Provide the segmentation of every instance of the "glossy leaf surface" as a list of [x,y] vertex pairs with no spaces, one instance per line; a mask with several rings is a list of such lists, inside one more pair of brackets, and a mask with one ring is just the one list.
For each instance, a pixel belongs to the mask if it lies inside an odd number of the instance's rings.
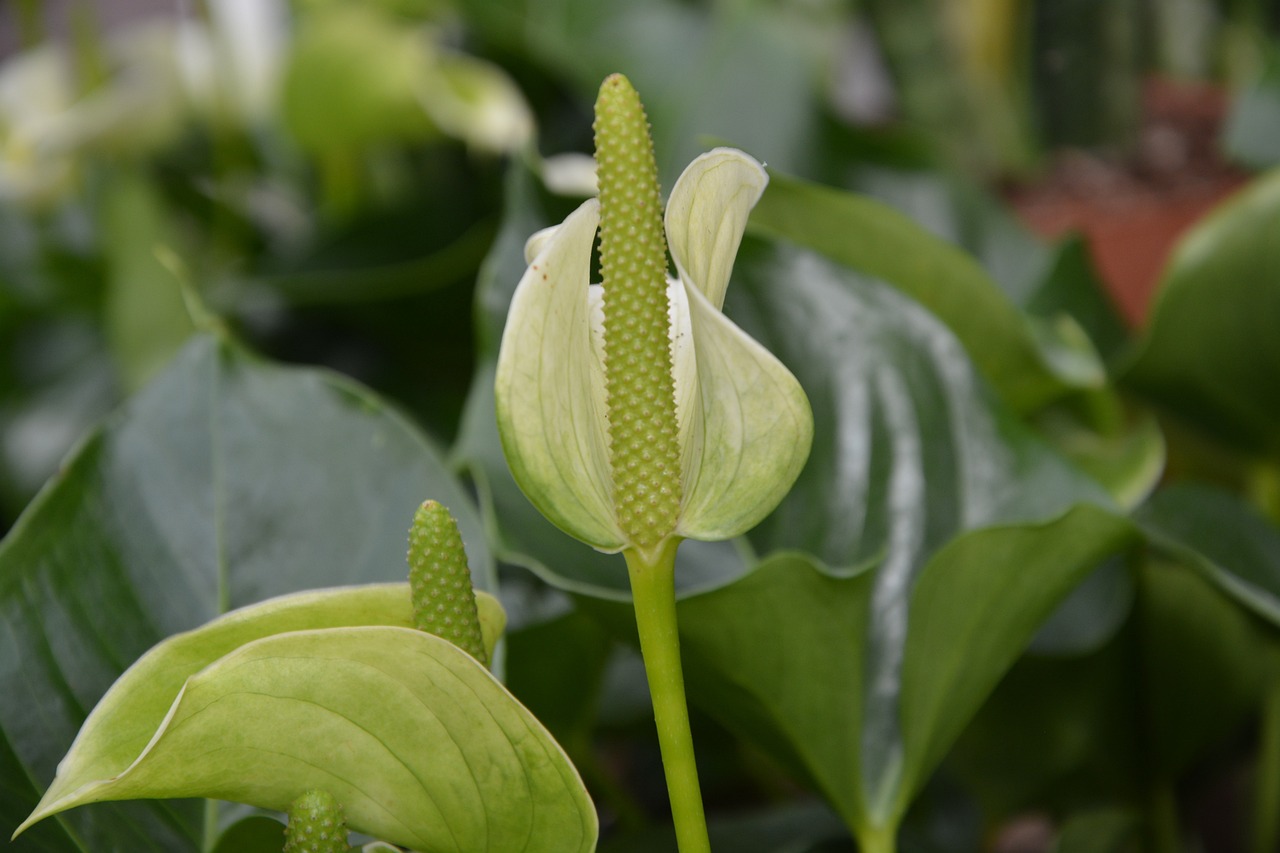
[[1095,387],[1103,381],[1102,367],[1077,327],[1065,330],[1033,324],[1021,313],[971,257],[880,202],[864,197],[772,174],[770,186],[752,216],[750,227],[758,233],[783,238],[823,253],[835,261],[894,285],[930,310],[951,328],[983,375],[1016,410],[1030,411],[1072,387]]

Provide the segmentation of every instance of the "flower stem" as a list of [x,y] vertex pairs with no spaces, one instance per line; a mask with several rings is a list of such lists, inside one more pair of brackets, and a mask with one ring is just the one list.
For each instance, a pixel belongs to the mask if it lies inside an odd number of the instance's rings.
[[710,849],[689,722],[679,650],[674,589],[674,561],[679,540],[673,537],[652,552],[643,553],[633,548],[624,552],[629,571],[641,649],[650,690],[678,845],[680,853],[709,853]]
[[888,826],[877,826],[864,828],[856,833],[860,853],[896,853],[896,822]]
[[1260,744],[1255,785],[1253,847],[1254,853],[1272,853],[1280,842],[1280,668],[1277,664],[1277,656],[1273,650],[1269,679],[1263,702]]

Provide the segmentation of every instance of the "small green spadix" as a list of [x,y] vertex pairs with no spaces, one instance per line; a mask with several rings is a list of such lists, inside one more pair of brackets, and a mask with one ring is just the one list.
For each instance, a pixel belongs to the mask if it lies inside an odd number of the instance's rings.
[[332,795],[325,791],[311,790],[298,797],[289,807],[284,853],[347,853],[350,849],[346,825],[341,806]]
[[451,642],[487,666],[489,662],[481,631],[473,586],[464,545],[455,520],[444,506],[429,499],[416,511],[410,533],[408,555],[410,588],[413,602],[415,627]]

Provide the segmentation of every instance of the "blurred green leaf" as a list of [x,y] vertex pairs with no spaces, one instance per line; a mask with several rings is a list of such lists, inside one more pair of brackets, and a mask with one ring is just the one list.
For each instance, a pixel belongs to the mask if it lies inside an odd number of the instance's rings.
[[1183,566],[1152,559],[1140,568],[1136,619],[1142,657],[1131,677],[1143,692],[1138,701],[1139,734],[1144,740],[1141,769],[1147,778],[1172,784],[1213,746],[1236,733],[1261,698],[1266,676],[1258,626],[1245,610],[1213,588],[1212,582]]
[[[0,545],[0,668],[11,688],[0,694],[0,732],[15,761],[2,782],[14,794],[0,799],[0,823],[15,827],[36,800],[93,704],[136,657],[167,635],[197,626],[230,608],[298,589],[404,578],[406,535],[414,508],[427,496],[445,503],[459,520],[478,587],[491,587],[493,566],[478,518],[461,486],[447,473],[436,452],[409,423],[359,386],[323,371],[283,368],[256,360],[228,342],[200,336],[185,348],[165,372],[85,441]],[[103,848],[129,843],[139,850],[194,850],[202,837],[203,810],[197,803],[162,803],[91,806],[60,818],[62,838],[45,849]],[[14,850],[36,849],[19,840]]]
[[1025,309],[1049,271],[1054,258],[1053,249],[1018,222],[1010,209],[977,183],[958,175],[929,168],[904,168],[854,162],[846,171],[828,182],[872,197],[894,208],[934,235],[964,250],[980,263],[991,279],[1015,305]]
[[1140,820],[1135,812],[1119,809],[1089,811],[1072,816],[1065,824],[1059,834],[1052,853],[1132,853],[1138,849]]
[[283,848],[285,841],[284,825],[278,821],[264,816],[251,816],[235,823],[220,835],[211,853],[279,853]]
[[1041,434],[1072,462],[1104,487],[1119,506],[1129,510],[1141,503],[1156,488],[1165,469],[1166,449],[1164,435],[1156,418],[1148,412],[1126,413],[1118,394],[1109,388],[1098,392],[1084,392],[1076,397],[1042,411],[1034,421]]
[[1275,334],[1275,318],[1280,317],[1280,241],[1280,170],[1264,175],[1202,220],[1178,245],[1164,275],[1147,333],[1122,380],[1164,407],[1207,430],[1223,442],[1255,453],[1280,454],[1280,394],[1280,337]]
[[107,340],[126,390],[135,391],[156,375],[195,331],[178,273],[163,262],[160,252],[179,252],[171,211],[166,208],[155,188],[139,176],[127,174],[119,175],[106,192],[101,219],[107,266],[107,287],[104,322]]
[[596,622],[576,612],[570,611],[554,618],[526,627],[507,636],[507,688],[568,748],[574,741],[588,736],[594,722],[596,707],[612,645],[608,636]]
[[1243,607],[1280,627],[1280,530],[1239,497],[1217,488],[1193,485],[1178,485],[1158,491],[1135,517],[1154,542],[1176,559],[1202,572],[1208,580]]
[[[822,849],[821,842],[847,837],[844,828],[838,817],[823,805],[813,802],[801,802],[749,811],[733,816],[717,817],[713,815],[707,822],[712,849],[749,853],[808,853]],[[620,837],[607,841],[600,846],[600,853],[677,853],[674,831],[668,827]]]
[[[838,46],[838,36],[847,14],[834,4],[791,5],[721,2],[700,5],[667,0],[638,3],[627,0],[532,0],[498,3],[485,0],[466,0],[460,5],[469,22],[489,41],[514,54],[531,59],[572,84],[585,103],[591,100],[604,77],[616,71],[627,75],[641,95],[651,122],[662,185],[669,188],[688,162],[707,149],[706,139],[728,140],[760,160],[790,171],[803,171],[809,165],[822,107],[819,85]],[[759,108],[768,104],[767,121]]]
[[1141,743],[1133,731],[1137,720],[1133,708],[1137,695],[1131,663],[1134,656],[1132,632],[1127,630],[1100,649],[1082,656],[1044,657],[1029,653],[1014,665],[959,738],[947,764],[980,803],[984,814],[994,822],[1038,807],[1067,812],[1104,802],[1122,802],[1139,797]]
[[1236,95],[1223,132],[1222,145],[1231,157],[1248,167],[1260,170],[1280,165],[1280,45],[1272,45],[1270,59],[1266,69],[1259,79]]
[[952,763],[995,818],[1038,806],[1071,812],[1102,802],[1140,806],[1150,787],[1170,785],[1239,731],[1261,696],[1265,670],[1256,621],[1197,572],[1175,563],[1145,560],[1136,565],[1135,601],[1124,628],[1099,650],[1078,658],[1027,658],[1017,664],[976,717],[960,741]]
[[820,252],[839,263],[889,283],[925,306],[950,327],[984,376],[1010,405],[1020,411],[1030,411],[1075,388],[1099,386],[1103,381],[1102,367],[1083,335],[1067,334],[1046,324],[1034,325],[1017,309],[970,256],[932,235],[910,220],[872,199],[773,174],[766,192],[752,214],[749,227],[757,233],[784,239]]
[[1072,317],[1085,332],[1101,356],[1110,362],[1117,358],[1129,342],[1130,334],[1096,269],[1089,254],[1088,245],[1082,237],[1074,235],[1066,238],[1055,248],[1046,271],[1035,288],[1020,305],[1035,315],[1049,317],[1065,313]]
[[292,45],[282,83],[282,114],[287,128],[302,147],[318,152],[347,151],[372,143],[428,137],[432,132],[432,125],[418,100],[421,81],[430,70],[426,33],[371,4],[339,3],[315,7],[303,17]]
[[1109,642],[1122,627],[1129,615],[1135,594],[1133,581],[1122,557],[1117,556],[1107,560],[1067,596],[1037,632],[1029,648],[1029,653],[1048,656],[1077,656],[1095,652]]

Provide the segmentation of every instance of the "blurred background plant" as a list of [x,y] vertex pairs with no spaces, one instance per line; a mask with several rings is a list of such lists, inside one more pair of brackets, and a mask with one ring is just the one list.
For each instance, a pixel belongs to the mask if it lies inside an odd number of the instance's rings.
[[[1206,596],[1204,575],[1167,574],[1146,559],[1083,598],[1085,640],[1042,643],[1011,671],[906,821],[903,850],[972,850],[980,836],[999,850],[1124,849],[1135,827],[1128,803],[1146,814],[1171,811],[1213,850],[1242,850],[1237,819],[1257,750],[1262,686],[1280,681],[1268,595],[1280,596],[1279,364],[1274,339],[1280,266],[1275,166],[1280,165],[1280,5],[1264,0],[253,0],[14,0],[0,10],[0,531],[7,530],[83,434],[158,374],[197,331],[222,328],[270,360],[331,368],[372,387],[449,453],[455,473],[485,502],[507,510],[485,417],[486,374],[528,233],[562,218],[589,189],[590,105],[602,77],[623,70],[648,104],[664,187],[696,153],[722,141],[749,151],[772,169],[884,202],[824,244],[819,218],[790,223],[767,195],[754,234],[783,237],[907,291],[950,330],[1017,420],[1169,535],[1179,497],[1151,505],[1156,480],[1210,482],[1230,496],[1222,527],[1264,531],[1229,541],[1266,594]],[[650,813],[663,801],[638,662],[591,595],[596,555],[565,549],[552,532],[489,519],[487,533],[505,565],[503,599],[512,615],[509,682],[567,746],[603,807],[610,850],[657,849]],[[819,786],[787,763],[788,754],[708,713],[694,721],[712,811],[747,814],[716,829],[719,845],[800,838],[798,849],[850,849],[842,820],[798,792]],[[874,559],[870,544],[837,550],[838,522],[782,531],[782,522],[690,567],[696,588],[716,559],[739,567],[774,548],[800,548],[836,567]],[[966,276],[1003,310],[1049,367],[1004,363],[978,304],[944,305],[930,291]],[[860,234],[901,234],[893,207],[921,226],[905,256],[956,278],[937,282],[859,244]],[[1131,728],[1133,707],[1187,699],[1186,717],[1152,722],[1172,757],[1153,763]],[[1153,692],[1134,701],[1130,665],[1147,654]],[[921,419],[925,444],[957,416],[945,407]],[[765,327],[770,314],[744,296],[729,312]],[[777,259],[757,247],[741,274],[753,282]],[[530,566],[579,596],[576,605],[518,566]],[[1211,218],[1205,213],[1244,187],[1242,201]],[[1181,671],[1151,649],[1199,662]],[[576,566],[558,578],[552,555]],[[832,448],[814,463],[836,469]]]

